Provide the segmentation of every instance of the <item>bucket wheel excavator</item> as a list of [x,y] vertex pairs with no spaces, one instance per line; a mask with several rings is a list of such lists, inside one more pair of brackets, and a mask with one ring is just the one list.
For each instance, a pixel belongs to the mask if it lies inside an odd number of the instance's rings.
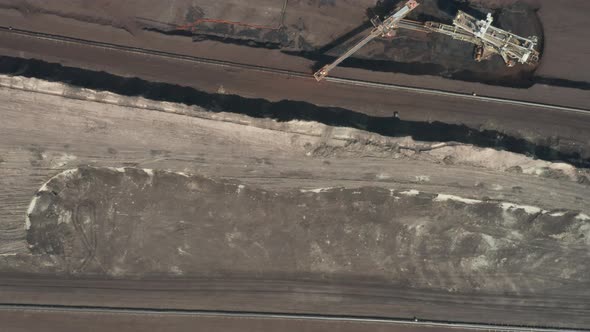
[[429,21],[424,23],[408,20],[404,18],[420,4],[415,0],[410,0],[396,10],[382,22],[378,16],[371,20],[374,27],[368,36],[363,39],[330,64],[324,66],[314,74],[316,80],[321,81],[337,66],[372,40],[379,37],[386,38],[394,36],[396,28],[401,28],[428,33],[439,33],[450,36],[454,39],[470,43],[475,46],[474,59],[478,62],[485,60],[496,54],[501,56],[508,67],[512,67],[519,63],[533,66],[538,64],[540,55],[536,48],[538,44],[538,38],[534,36],[526,38],[492,26],[493,20],[492,15],[488,13],[486,18],[480,20],[462,11],[458,11],[452,25]]
[[325,66],[316,72],[314,76],[318,82],[325,78],[332,69],[333,69],[346,59],[356,52],[365,45],[377,37],[385,37],[383,38],[391,37],[398,26],[398,23],[419,5],[416,0],[410,0],[383,21],[382,22],[378,16],[371,20],[374,26],[370,34],[347,51],[333,62]]

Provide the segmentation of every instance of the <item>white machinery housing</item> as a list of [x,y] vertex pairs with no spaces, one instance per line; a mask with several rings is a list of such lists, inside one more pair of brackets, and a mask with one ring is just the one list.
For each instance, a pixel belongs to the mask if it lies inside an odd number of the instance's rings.
[[479,61],[487,59],[493,54],[499,54],[504,60],[507,66],[511,67],[518,63],[532,65],[536,65],[539,60],[539,52],[535,49],[539,40],[535,36],[524,38],[507,31],[492,26],[493,19],[492,15],[488,13],[485,20],[478,20],[474,17],[460,10],[453,21],[453,26],[443,24],[435,22],[426,22],[425,27],[432,31],[445,34],[459,40],[467,41],[476,45],[475,60]]

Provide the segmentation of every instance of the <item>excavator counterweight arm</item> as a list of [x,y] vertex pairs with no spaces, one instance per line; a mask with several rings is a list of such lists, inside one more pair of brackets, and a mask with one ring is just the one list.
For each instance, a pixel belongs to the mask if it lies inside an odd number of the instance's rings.
[[390,35],[391,32],[398,27],[398,23],[420,4],[415,0],[408,0],[402,8],[398,9],[395,13],[388,17],[382,22],[374,27],[370,34],[351,48],[330,64],[323,67],[314,74],[315,80],[320,81],[326,77],[332,69],[333,69],[365,45],[374,39],[381,36],[384,37]]

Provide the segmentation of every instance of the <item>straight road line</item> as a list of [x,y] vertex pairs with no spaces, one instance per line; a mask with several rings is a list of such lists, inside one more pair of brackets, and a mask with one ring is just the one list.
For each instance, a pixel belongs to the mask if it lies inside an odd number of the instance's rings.
[[[100,42],[30,31],[11,28],[12,27],[0,26],[0,32],[15,34],[32,38],[96,47],[106,49],[152,56],[156,56],[202,64],[230,68],[235,68],[273,74],[277,74],[291,78],[297,78],[306,79],[312,81],[316,84],[323,84],[321,83],[316,83],[311,73],[300,72],[241,63],[197,57],[147,49]],[[518,106],[547,109],[556,111],[576,113],[586,115],[590,115],[590,109],[572,107],[518,100],[454,92],[443,90],[414,87],[395,84],[373,82],[337,77],[328,77],[324,78],[326,82],[346,85],[388,90],[409,92],[413,93],[439,96]]]
[[25,304],[0,304],[0,310],[7,311],[24,311],[49,312],[57,313],[61,312],[80,313],[130,314],[139,315],[165,315],[239,318],[298,320],[332,321],[341,322],[374,323],[404,325],[410,325],[418,327],[434,327],[450,329],[467,329],[483,331],[530,332],[553,332],[588,331],[588,330],[560,328],[518,326],[484,324],[468,323],[460,323],[420,320],[416,318],[415,320],[375,317],[340,316],[326,315],[302,314],[274,313],[201,310],[163,309],[139,308],[125,308],[90,306],[76,306]]
[[493,97],[468,94],[434,89],[420,88],[384,83],[371,82],[334,77],[326,77],[324,80],[335,83],[382,89],[412,92],[419,94],[435,95],[439,96],[454,97],[479,101],[513,105],[537,108],[542,108],[554,110],[585,114],[586,115],[590,115],[590,109],[586,109],[564,106],[540,103],[518,100]]

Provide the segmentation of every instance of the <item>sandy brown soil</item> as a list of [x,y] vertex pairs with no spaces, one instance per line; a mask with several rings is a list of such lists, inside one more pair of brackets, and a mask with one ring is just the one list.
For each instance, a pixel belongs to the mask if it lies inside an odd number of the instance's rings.
[[[509,165],[476,165],[475,154],[489,159],[489,152],[474,149],[465,155],[458,148],[442,146],[423,155],[390,151],[394,144],[410,146],[419,142],[373,137],[374,144],[346,144],[346,139],[363,133],[309,123],[284,123],[203,112],[197,108],[78,90],[60,85],[20,79],[22,86],[51,93],[59,91],[77,99],[2,88],[4,103],[0,155],[2,159],[2,242],[3,302],[24,302],[91,304],[99,293],[102,305],[210,307],[229,309],[319,311],[337,296],[342,304],[324,312],[334,313],[387,315],[394,308],[403,317],[421,316],[481,321],[477,312],[493,309],[497,314],[487,316],[488,323],[498,321],[511,308],[510,299],[519,298],[518,310],[501,322],[560,325],[585,327],[584,302],[588,272],[584,263],[588,254],[587,185],[577,183],[576,174],[564,169],[560,176],[542,175],[547,163],[514,159],[514,165],[539,167],[540,173],[525,174],[511,171]],[[101,286],[95,281],[67,281],[68,287],[51,287],[57,280],[47,280],[28,286],[22,275],[43,276],[160,279],[159,287],[137,282],[134,287],[160,288],[158,304],[148,299],[151,293],[128,290],[131,285],[119,281]],[[218,286],[201,285],[178,298],[169,280],[198,280],[218,278]],[[274,285],[266,280],[306,280],[311,284],[300,289],[320,292],[313,301],[286,285]],[[247,289],[280,294],[280,307],[275,296],[245,303]],[[365,305],[366,296],[394,287],[396,291],[379,300],[375,307]],[[479,304],[468,311],[458,303],[441,312],[441,303],[475,301]],[[41,284],[57,291],[81,286],[84,290],[58,294],[43,289]],[[250,280],[256,286],[236,286],[244,279]],[[445,165],[442,161],[450,155],[457,162]],[[101,100],[110,103],[90,103],[79,98]],[[366,289],[356,283],[361,281],[373,283]],[[18,280],[11,279],[7,273],[21,275]],[[563,315],[555,308],[569,308]],[[539,317],[537,309],[548,313]]]
[[[217,180],[183,174],[131,168],[83,168],[68,170],[55,176],[37,192],[27,211],[27,241],[34,255],[50,255],[52,263],[48,271],[77,275],[144,278],[155,275],[208,278],[243,276],[302,278],[383,280],[400,287],[442,289],[452,292],[469,293],[473,288],[492,293],[513,292],[541,292],[544,287],[555,288],[575,283],[585,283],[590,275],[585,265],[590,236],[589,215],[564,211],[548,212],[536,207],[500,202],[465,199],[454,195],[421,193],[415,190],[397,190],[380,187],[299,189],[280,192],[249,186],[230,180]],[[48,273],[39,267],[38,274]]]
[[[588,176],[571,171],[576,169],[491,149],[475,149],[465,146],[447,147],[433,143],[437,149],[416,153],[410,149],[418,146],[403,138],[390,138],[348,129],[296,121],[289,123],[250,118],[229,113],[209,113],[199,108],[79,90],[56,83],[8,78],[15,85],[54,93],[59,96],[32,95],[16,90],[4,90],[5,96],[15,104],[4,108],[3,141],[5,152],[1,154],[6,192],[3,219],[22,235],[22,211],[26,210],[32,194],[49,178],[63,170],[81,165],[110,166],[116,167],[127,166],[185,171],[209,176],[238,178],[253,184],[262,184],[276,188],[293,188],[284,178],[297,179],[299,188],[333,187],[335,182],[340,186],[357,187],[379,182],[386,186],[398,182],[396,188],[424,190],[433,193],[441,192],[480,199],[489,198],[552,209],[584,210],[585,184],[576,182]],[[129,113],[123,108],[97,103],[92,105],[93,112],[80,111],[89,107],[79,98],[109,101],[134,108],[137,112]],[[174,111],[206,119],[169,115],[141,110],[146,105],[165,111]],[[31,109],[31,97],[44,101]],[[68,133],[62,130],[64,122],[68,124]],[[70,96],[76,99],[64,99],[58,95]],[[30,127],[36,128],[32,134]]]

